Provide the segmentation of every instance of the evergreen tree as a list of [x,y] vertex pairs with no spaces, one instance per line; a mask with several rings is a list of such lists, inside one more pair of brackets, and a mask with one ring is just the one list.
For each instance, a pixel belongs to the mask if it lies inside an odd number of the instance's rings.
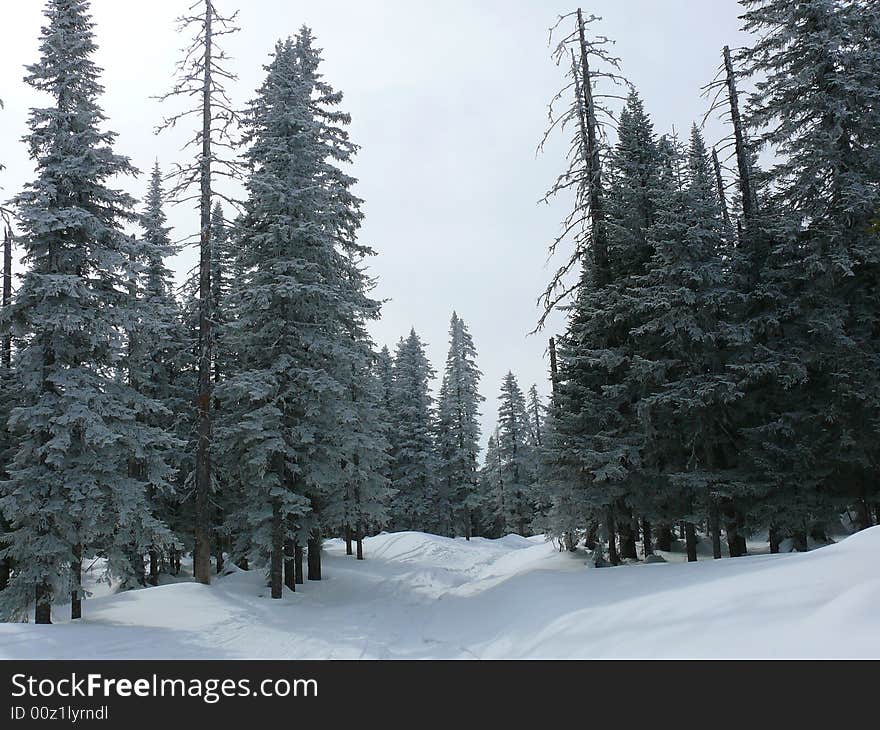
[[[335,164],[350,161],[355,151],[345,129],[350,117],[336,109],[343,97],[322,80],[318,68],[321,59],[310,30],[303,26],[296,38],[277,43],[265,80],[248,110],[248,198],[239,228],[243,282],[230,294],[237,317],[227,328],[226,338],[237,357],[236,372],[218,388],[225,416],[220,436],[230,465],[236,465],[232,477],[242,491],[233,523],[239,525],[237,551],[270,558],[272,597],[280,597],[285,542],[309,540],[310,577],[319,578],[321,526],[337,520],[346,485],[360,489],[362,518],[381,519],[372,502],[382,490],[380,457],[385,445],[374,433],[368,409],[373,402],[369,374],[372,356],[363,323],[378,314],[378,303],[368,297],[369,282],[360,263],[372,251],[356,242],[361,201],[350,192],[355,181]],[[343,468],[357,461],[370,476]]]
[[477,462],[480,436],[479,415],[479,404],[483,399],[478,390],[481,373],[476,364],[476,348],[464,322],[453,311],[449,332],[449,349],[438,400],[436,441],[438,457],[438,472],[440,503],[448,506],[448,513],[439,515],[439,524],[444,528],[442,533],[452,536],[463,533],[468,540],[472,532],[471,513],[477,505]]
[[[125,380],[126,333],[133,330],[139,312],[128,291],[137,248],[120,228],[131,216],[132,199],[106,185],[113,176],[134,172],[128,160],[112,151],[115,134],[101,129],[105,120],[97,101],[102,91],[92,56],[96,48],[86,0],[48,0],[40,42],[41,61],[28,67],[27,83],[52,97],[54,105],[32,110],[27,141],[38,175],[15,200],[23,233],[21,240],[28,266],[11,311],[15,336],[20,345],[18,359],[20,403],[9,420],[19,439],[0,507],[12,525],[6,539],[17,568],[2,599],[5,614],[16,614],[36,598],[36,622],[49,623],[52,601],[65,590],[72,592],[72,617],[80,616],[82,558],[86,551],[104,551],[111,571],[127,574],[132,550],[142,553],[169,538],[162,525],[151,516],[146,487],[162,485],[169,474],[155,452],[167,443],[163,433],[143,422],[142,415],[163,409],[155,400],[136,392]],[[132,458],[150,465],[146,475],[128,472]]]
[[533,464],[531,450],[528,443],[530,428],[525,399],[513,373],[508,372],[502,383],[499,401],[497,447],[498,453],[500,490],[503,496],[504,529],[525,536],[534,514],[533,497]]
[[434,447],[434,406],[429,387],[434,371],[427,359],[423,344],[413,328],[408,337],[400,340],[396,348],[393,371],[392,419],[394,430],[392,442],[392,487],[397,491],[392,508],[392,524],[395,529],[420,530],[430,531],[436,529],[437,514],[449,506],[437,502],[437,466]]

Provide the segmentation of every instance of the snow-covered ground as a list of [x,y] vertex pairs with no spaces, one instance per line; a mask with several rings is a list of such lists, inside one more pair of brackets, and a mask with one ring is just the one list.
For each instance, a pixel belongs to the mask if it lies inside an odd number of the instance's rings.
[[66,624],[67,608],[58,606],[54,625],[0,624],[0,658],[520,658],[661,657],[880,657],[880,526],[833,544],[804,554],[759,555],[686,564],[669,554],[670,562],[596,569],[586,566],[585,553],[559,553],[541,538],[451,539],[413,532],[384,534],[365,540],[366,562],[345,556],[341,541],[326,542],[324,581],[307,583],[276,601],[269,599],[262,571],[236,571],[205,586],[186,581],[111,595],[106,588],[84,603],[84,621]]

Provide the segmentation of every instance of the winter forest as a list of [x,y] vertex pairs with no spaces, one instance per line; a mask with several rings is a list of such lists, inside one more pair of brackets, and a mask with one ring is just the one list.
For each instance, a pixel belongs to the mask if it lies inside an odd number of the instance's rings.
[[[11,147],[25,144],[35,172],[20,190],[3,189],[3,279],[0,327],[0,616],[4,622],[45,624],[88,618],[92,573],[119,593],[185,581],[208,585],[247,572],[267,600],[328,586],[327,544],[364,570],[380,535],[422,532],[466,546],[523,538],[555,560],[577,556],[578,577],[591,568],[666,562],[678,551],[685,563],[814,550],[880,524],[880,8],[873,0],[740,0],[740,24],[750,43],[717,48],[717,67],[701,68],[703,114],[686,130],[656,129],[649,109],[590,9],[547,15],[548,57],[559,83],[534,103],[548,113],[546,137],[532,140],[540,156],[557,140],[556,179],[537,182],[565,217],[532,244],[547,256],[546,289],[517,293],[536,305],[521,333],[546,345],[545,382],[518,381],[516,359],[501,382],[486,382],[466,309],[450,298],[446,361],[432,362],[416,326],[385,346],[370,334],[383,309],[370,262],[382,240],[363,241],[364,202],[356,194],[359,141],[350,137],[346,97],[328,76],[320,38],[306,24],[265,50],[261,84],[241,108],[229,92],[240,70],[223,45],[242,28],[233,0],[181,2],[178,39],[184,44],[162,98],[164,118],[142,120],[160,136],[184,128],[188,140],[176,159],[159,160],[139,177],[102,108],[102,70],[94,58],[102,33],[87,0],[46,0],[37,58],[13,60],[46,103],[30,110],[25,139],[0,139],[0,166]],[[179,285],[168,262],[186,246],[198,262]],[[179,205],[190,219],[190,239],[169,224],[169,210]],[[487,396],[498,397],[491,430],[482,425]]]

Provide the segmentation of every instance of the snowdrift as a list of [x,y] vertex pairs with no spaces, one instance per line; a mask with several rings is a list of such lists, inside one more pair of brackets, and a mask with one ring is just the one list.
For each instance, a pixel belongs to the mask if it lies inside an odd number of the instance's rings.
[[0,658],[370,658],[819,657],[880,657],[880,526],[831,545],[805,554],[759,555],[735,559],[632,565],[599,569],[586,567],[586,554],[561,554],[542,538],[452,539],[412,532],[382,534],[365,540],[366,562],[345,556],[341,541],[327,541],[324,581],[309,583],[275,601],[269,599],[262,571],[234,572],[207,586],[186,582],[92,598],[84,603],[84,621],[64,624],[67,608],[58,606],[54,625],[0,624]]

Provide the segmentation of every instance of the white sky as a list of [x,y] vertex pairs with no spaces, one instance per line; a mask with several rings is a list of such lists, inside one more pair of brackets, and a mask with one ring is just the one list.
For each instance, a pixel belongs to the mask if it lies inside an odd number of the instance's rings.
[[[379,251],[370,268],[379,279],[377,297],[389,300],[372,330],[377,344],[392,347],[413,326],[422,337],[439,378],[446,356],[448,323],[453,308],[466,321],[476,342],[482,373],[484,443],[494,425],[500,381],[508,369],[515,372],[524,391],[533,383],[548,394],[546,338],[563,328],[561,316],[552,317],[545,332],[529,337],[539,314],[536,300],[559,261],[546,263],[547,245],[558,231],[565,205],[550,207],[536,204],[563,166],[567,140],[556,137],[539,157],[535,152],[546,125],[547,102],[563,84],[562,72],[551,60],[547,32],[559,14],[574,9],[554,0],[308,0],[215,0],[221,13],[239,8],[240,33],[226,40],[231,69],[240,76],[232,88],[234,102],[244,104],[261,82],[265,64],[277,38],[293,35],[303,23],[311,26],[323,51],[325,79],[345,94],[343,108],[352,114],[351,137],[362,147],[353,169],[367,214],[361,238]],[[659,134],[675,128],[683,137],[708,108],[699,88],[714,77],[723,44],[742,45],[736,0],[595,0],[583,10],[603,17],[594,30],[615,39],[624,74],[638,87]],[[130,156],[142,175],[118,183],[140,199],[154,158],[165,166],[177,159],[188,129],[154,136],[153,127],[171,110],[148,97],[167,91],[184,38],[177,34],[174,18],[185,12],[191,0],[92,0],[105,92],[102,104],[111,128],[119,134],[116,151]],[[17,141],[25,134],[28,109],[44,101],[22,82],[24,64],[35,62],[43,1],[3,0],[0,23],[0,159],[8,168],[0,173],[0,198],[7,200],[33,175],[25,146]],[[186,205],[167,210],[178,239],[197,230],[197,212]],[[171,263],[179,275],[191,267],[197,256],[189,249]],[[727,132],[712,120],[705,131],[710,145]]]

